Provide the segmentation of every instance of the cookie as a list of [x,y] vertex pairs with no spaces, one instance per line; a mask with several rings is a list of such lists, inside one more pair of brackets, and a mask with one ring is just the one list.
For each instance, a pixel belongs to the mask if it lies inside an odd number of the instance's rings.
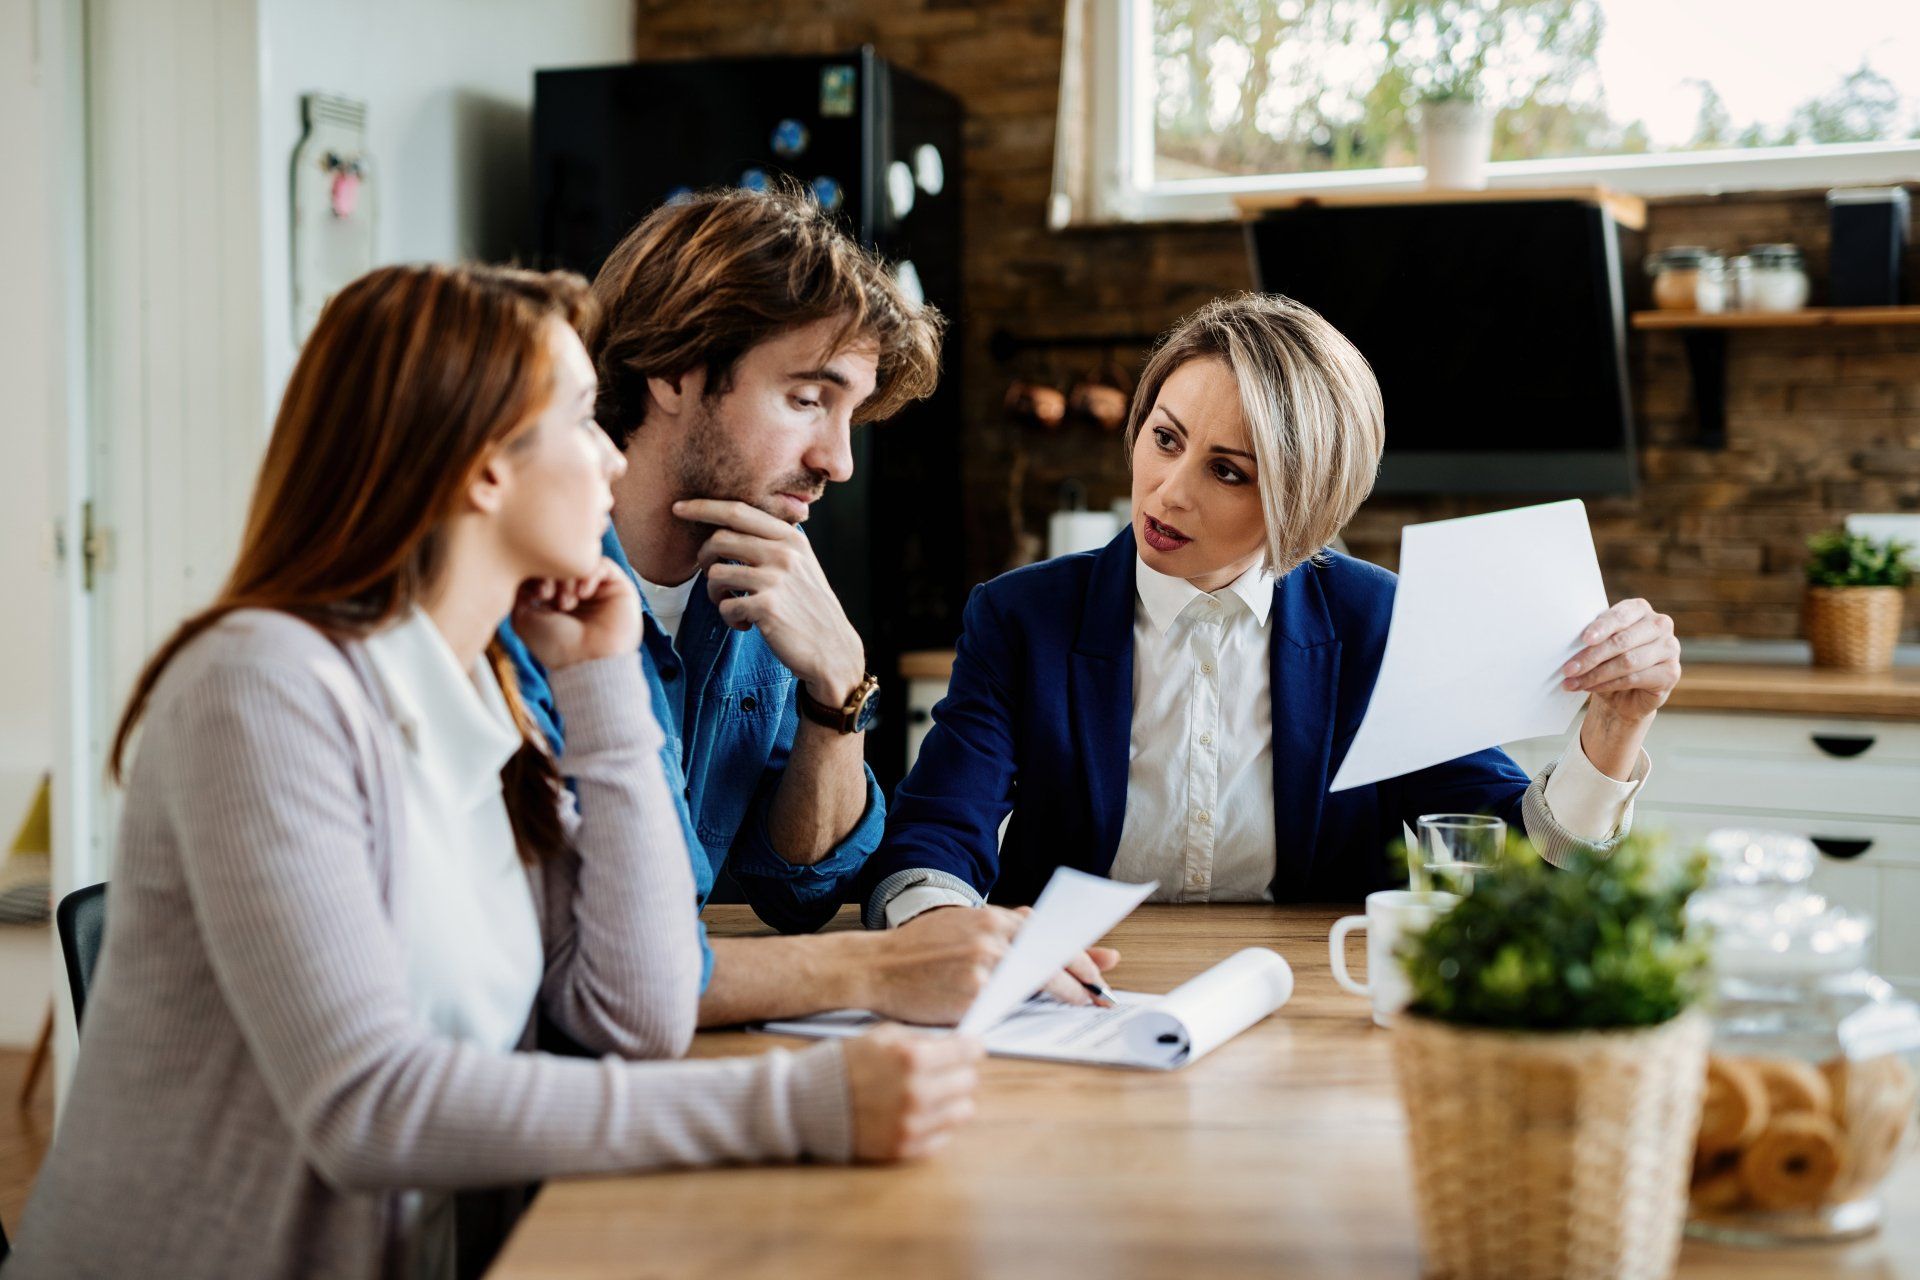
[[1913,1073],[1901,1058],[1891,1054],[1858,1060],[1837,1057],[1822,1064],[1820,1070],[1830,1089],[1835,1117],[1842,1125],[1850,1125],[1856,1117],[1912,1102],[1915,1089]]
[[1738,1149],[1758,1134],[1766,1124],[1768,1113],[1767,1091],[1759,1076],[1748,1063],[1728,1058],[1709,1056],[1698,1146],[1702,1153],[1711,1154]]
[[1843,1176],[1846,1156],[1841,1131],[1828,1117],[1803,1111],[1773,1119],[1740,1157],[1739,1175],[1748,1194],[1759,1208],[1775,1211],[1816,1207],[1828,1200]]
[[1729,1151],[1695,1161],[1689,1195],[1691,1205],[1697,1211],[1711,1213],[1735,1211],[1746,1202],[1746,1190],[1740,1176],[1738,1152]]
[[1769,1117],[1800,1113],[1812,1113],[1830,1117],[1834,1115],[1833,1090],[1828,1077],[1817,1067],[1797,1060],[1778,1058],[1753,1058],[1742,1063],[1755,1072],[1766,1092]]
[[1860,1061],[1835,1060],[1823,1067],[1829,1081],[1838,1081],[1837,1110],[1843,1119],[1851,1187],[1869,1191],[1883,1178],[1898,1153],[1914,1116],[1915,1084],[1912,1072],[1900,1058],[1889,1055]]

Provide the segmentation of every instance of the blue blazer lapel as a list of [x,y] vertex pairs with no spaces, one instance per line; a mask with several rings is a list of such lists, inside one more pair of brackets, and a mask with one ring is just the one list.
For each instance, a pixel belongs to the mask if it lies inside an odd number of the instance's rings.
[[1069,661],[1069,714],[1073,720],[1074,739],[1084,772],[1090,809],[1090,871],[1105,875],[1112,866],[1121,832],[1126,804],[1131,716],[1133,650],[1132,629],[1135,592],[1135,549],[1130,526],[1098,553],[1083,602],[1079,629]]
[[1326,788],[1331,777],[1331,758],[1341,654],[1313,568],[1302,564],[1277,582],[1270,650],[1276,853],[1273,895],[1276,902],[1298,901],[1309,896]]

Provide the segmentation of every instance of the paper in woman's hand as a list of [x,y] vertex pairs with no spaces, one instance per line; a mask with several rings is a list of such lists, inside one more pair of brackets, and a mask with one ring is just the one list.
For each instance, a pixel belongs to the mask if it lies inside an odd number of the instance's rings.
[[1400,776],[1507,742],[1564,733],[1587,695],[1561,688],[1562,666],[1580,650],[1579,635],[1608,605],[1583,502],[1572,500],[1403,528],[1399,577],[1382,665],[1359,729],[1329,788],[1338,791]]

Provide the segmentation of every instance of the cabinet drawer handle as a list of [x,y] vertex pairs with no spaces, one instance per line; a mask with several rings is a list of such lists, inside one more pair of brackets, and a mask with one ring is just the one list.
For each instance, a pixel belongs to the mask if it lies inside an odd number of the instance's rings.
[[1813,734],[1811,739],[1819,750],[1829,756],[1839,758],[1852,758],[1860,755],[1873,746],[1876,739],[1870,735],[1831,735]]
[[1825,856],[1837,859],[1850,859],[1858,857],[1867,852],[1874,842],[1870,839],[1844,839],[1814,836],[1809,839]]

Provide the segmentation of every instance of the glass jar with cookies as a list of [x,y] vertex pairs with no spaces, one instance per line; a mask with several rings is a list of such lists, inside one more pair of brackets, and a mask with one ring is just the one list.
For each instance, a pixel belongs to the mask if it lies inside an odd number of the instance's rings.
[[1689,914],[1707,932],[1714,960],[1713,1036],[1689,1198],[1688,1234],[1730,1243],[1769,1244],[1857,1238],[1877,1231],[1884,1213],[1878,1188],[1911,1143],[1917,1107],[1916,1066],[1920,1066],[1920,1009],[1867,969],[1868,921],[1831,905],[1809,885],[1817,855],[1806,839],[1777,833],[1721,830],[1707,838],[1715,869],[1711,887],[1696,895]]

